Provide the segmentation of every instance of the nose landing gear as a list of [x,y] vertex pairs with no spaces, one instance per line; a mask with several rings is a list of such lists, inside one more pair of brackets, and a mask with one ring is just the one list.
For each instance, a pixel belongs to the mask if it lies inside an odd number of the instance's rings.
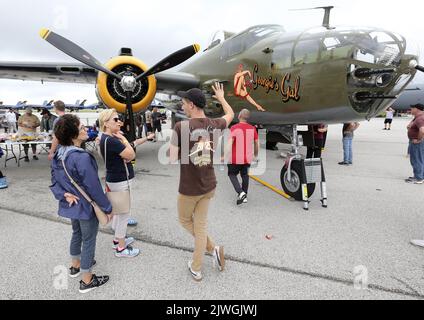
[[323,207],[327,207],[327,200],[326,185],[324,171],[321,159],[317,158],[309,159],[304,159],[299,152],[299,148],[300,144],[296,125],[293,125],[292,140],[292,150],[288,155],[285,164],[281,170],[280,177],[281,185],[285,192],[297,201],[303,201],[303,208],[308,211],[309,207],[309,199],[315,191],[316,183],[320,182],[321,192],[321,203]]

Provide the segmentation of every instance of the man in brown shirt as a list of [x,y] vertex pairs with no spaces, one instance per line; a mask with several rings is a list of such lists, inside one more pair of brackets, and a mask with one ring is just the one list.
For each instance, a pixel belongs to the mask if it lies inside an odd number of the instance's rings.
[[[40,121],[38,117],[32,114],[32,107],[27,107],[24,115],[20,117],[18,121],[19,129],[19,133],[22,135],[33,136],[31,137],[35,138],[36,130],[40,125]],[[28,152],[29,150],[29,144],[23,144],[25,156],[24,162],[29,162]],[[31,144],[33,155],[33,160],[39,160],[36,154],[37,150],[37,144]]]
[[203,110],[206,105],[206,98],[200,89],[194,88],[184,92],[178,92],[178,96],[182,97],[183,109],[189,120],[182,121],[176,124],[171,141],[170,154],[170,161],[174,162],[180,159],[180,179],[178,203],[179,220],[181,224],[195,239],[193,260],[188,263],[189,272],[196,281],[202,281],[201,270],[205,251],[212,253],[214,258],[214,262],[221,272],[225,265],[224,250],[222,246],[215,246],[214,242],[207,234],[207,216],[209,204],[214,195],[217,183],[213,166],[213,160],[218,138],[234,119],[234,111],[224,98],[223,84],[215,83],[212,87],[215,93],[214,97],[222,106],[225,114],[222,118],[214,119],[207,118]]
[[409,178],[405,180],[407,183],[422,184],[424,183],[424,105],[422,104],[411,105],[411,113],[414,117],[407,127],[408,131],[410,158],[410,162],[412,166],[413,170],[414,176]]

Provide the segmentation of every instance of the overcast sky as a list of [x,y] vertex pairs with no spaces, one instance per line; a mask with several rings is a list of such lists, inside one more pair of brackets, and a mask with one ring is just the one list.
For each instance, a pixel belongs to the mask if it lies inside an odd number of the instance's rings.
[[[322,24],[323,11],[319,10],[293,12],[288,9],[305,8],[327,5],[334,5],[330,21],[331,25],[362,26],[378,27],[399,33],[408,39],[410,53],[420,53],[422,66],[424,62],[424,25],[420,1],[414,0],[341,0],[325,1],[301,0],[292,1],[272,0],[265,1],[255,0],[189,0],[169,1],[161,0],[147,1],[125,0],[57,0],[54,5],[51,0],[39,0],[35,2],[24,0],[0,0],[1,15],[0,24],[0,61],[50,61],[59,62],[74,61],[41,39],[38,34],[42,27],[48,28],[77,43],[102,62],[117,54],[119,48],[125,46],[133,48],[133,54],[150,66],[172,52],[193,43],[199,43],[203,49],[207,47],[212,36],[217,30],[225,30],[237,32],[257,24],[282,24],[287,31],[301,30]],[[14,104],[19,100],[27,100],[32,103],[40,103],[45,100],[58,99],[71,103],[78,99],[88,99],[88,103],[96,101],[93,85],[78,85],[0,80],[0,100],[7,104]],[[417,82],[424,82],[424,76],[420,75]]]

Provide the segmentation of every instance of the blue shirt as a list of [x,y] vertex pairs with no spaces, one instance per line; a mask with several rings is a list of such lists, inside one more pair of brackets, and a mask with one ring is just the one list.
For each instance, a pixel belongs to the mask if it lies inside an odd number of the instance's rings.
[[[105,142],[107,138],[106,155],[106,181],[114,183],[118,182],[127,181],[127,176],[124,160],[121,158],[120,154],[125,150],[125,146],[118,138],[110,136],[106,134],[102,134],[100,144],[100,149],[103,159],[105,159]],[[133,166],[130,162],[126,164],[128,171],[129,175],[129,179],[134,179],[134,171]]]

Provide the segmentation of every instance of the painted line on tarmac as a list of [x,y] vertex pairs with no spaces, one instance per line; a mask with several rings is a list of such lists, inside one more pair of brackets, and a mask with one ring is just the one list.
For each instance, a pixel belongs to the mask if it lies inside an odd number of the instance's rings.
[[253,175],[249,175],[249,177],[263,185],[268,188],[280,195],[289,200],[294,201],[294,199],[287,194],[281,190],[264,181]]
[[[321,279],[341,284],[352,287],[354,283],[354,279],[346,279],[320,273],[313,272],[309,272],[297,269],[280,266],[249,260],[235,256],[226,254],[224,258],[228,261],[236,262],[253,266],[275,270],[295,275],[305,276],[316,279]],[[157,240],[147,236],[143,236],[141,232],[134,231],[129,233],[126,235],[133,237],[137,240],[150,244],[193,253],[193,249],[188,247],[178,246],[170,242]],[[0,210],[2,210],[42,219],[63,224],[70,225],[69,219],[59,218],[50,214],[43,213],[31,212],[24,210],[19,210],[4,206],[0,206]],[[408,291],[396,288],[390,288],[375,284],[368,284],[367,289],[371,289],[388,293],[401,295],[420,299],[424,299],[424,294],[421,294],[414,290],[410,286],[406,286],[412,291]],[[110,229],[99,228],[99,232],[112,235],[115,233]],[[211,255],[208,252],[207,255]]]

